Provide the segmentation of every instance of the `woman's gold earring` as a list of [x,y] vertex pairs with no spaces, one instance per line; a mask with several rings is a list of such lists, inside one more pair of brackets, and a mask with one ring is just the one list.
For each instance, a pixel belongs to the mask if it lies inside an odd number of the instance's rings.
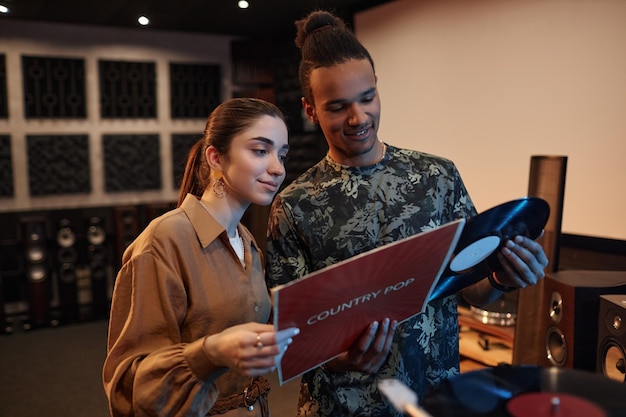
[[212,189],[216,196],[220,199],[224,197],[225,193],[225,184],[222,177],[221,176],[217,179],[216,179],[212,186]]

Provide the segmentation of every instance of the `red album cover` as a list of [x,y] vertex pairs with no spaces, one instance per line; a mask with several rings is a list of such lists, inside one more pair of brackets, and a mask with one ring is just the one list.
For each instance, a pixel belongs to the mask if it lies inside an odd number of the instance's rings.
[[346,351],[372,322],[388,318],[401,322],[422,312],[440,276],[448,264],[465,223],[464,218],[456,221],[364,253],[312,273],[298,280],[272,289],[275,329],[280,330],[290,327],[298,327],[301,331],[287,350],[278,368],[279,379],[282,384],[322,364]]

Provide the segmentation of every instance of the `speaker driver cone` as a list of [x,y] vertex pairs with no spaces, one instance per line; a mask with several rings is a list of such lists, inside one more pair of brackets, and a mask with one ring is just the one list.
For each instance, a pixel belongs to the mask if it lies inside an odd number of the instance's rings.
[[64,224],[66,225],[59,228],[57,232],[57,242],[60,247],[65,248],[72,247],[75,243],[76,237],[72,229],[65,222]]
[[562,297],[560,293],[556,291],[553,291],[551,297],[551,302],[549,312],[550,319],[556,324],[560,323],[563,314],[562,311],[563,305],[562,307],[563,302]]
[[551,363],[557,366],[562,366],[565,364],[567,357],[567,345],[564,334],[557,327],[552,327],[548,329],[546,336],[546,345],[547,357]]
[[615,381],[624,383],[626,380],[626,359],[625,354],[621,347],[613,342],[608,342],[606,345],[602,353],[602,371],[605,376]]

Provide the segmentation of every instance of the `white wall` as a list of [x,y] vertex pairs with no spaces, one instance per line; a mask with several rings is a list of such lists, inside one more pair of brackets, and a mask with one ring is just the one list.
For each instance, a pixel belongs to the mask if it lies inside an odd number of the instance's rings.
[[[11,138],[15,197],[0,199],[0,212],[9,211],[148,203],[176,200],[178,191],[171,178],[171,134],[197,133],[200,138],[207,120],[174,120],[170,119],[169,62],[189,64],[195,63],[220,64],[223,78],[222,97],[230,97],[232,88],[230,78],[231,69],[230,48],[231,37],[185,33],[96,27],[80,25],[62,25],[10,20],[3,20],[0,26],[0,52],[6,56],[9,109],[9,119],[0,119],[0,134],[9,134]],[[87,117],[83,120],[62,119],[56,120],[24,119],[21,69],[21,55],[78,58],[85,59]],[[86,195],[68,195],[31,198],[28,192],[28,168],[26,148],[26,135],[31,134],[89,134],[92,192]],[[98,59],[155,62],[157,75],[157,119],[102,120],[100,116],[97,70]],[[102,134],[160,134],[162,189],[156,191],[105,193],[101,144]]]
[[562,231],[568,233],[618,239],[626,239],[626,89],[626,0],[398,0],[361,13],[355,17],[355,31],[375,59],[382,104],[381,138],[392,144],[443,155],[455,161],[477,206],[480,211],[527,194],[530,159],[532,155],[568,155],[568,165]]

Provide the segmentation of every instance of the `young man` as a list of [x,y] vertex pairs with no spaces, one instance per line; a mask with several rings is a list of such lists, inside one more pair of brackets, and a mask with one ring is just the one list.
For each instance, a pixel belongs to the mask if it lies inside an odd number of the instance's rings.
[[[268,286],[276,286],[369,250],[461,218],[471,218],[476,211],[454,164],[445,158],[386,145],[378,137],[380,106],[373,61],[368,52],[341,20],[329,13],[318,10],[299,22],[296,43],[301,50],[300,78],[304,108],[311,121],[320,125],[329,146],[327,157],[303,174],[278,195],[272,207],[268,232]],[[456,297],[452,296],[430,302],[425,312],[399,325],[385,317],[372,324],[347,352],[303,376],[299,406],[299,416],[382,416],[399,415],[381,395],[376,384],[382,378],[398,378],[421,395],[432,385],[459,373],[458,329]],[[540,245],[525,237],[519,236],[508,242],[498,255],[503,270],[463,290],[463,294],[473,305],[486,305],[501,296],[502,290],[534,284],[543,277],[547,259]]]

